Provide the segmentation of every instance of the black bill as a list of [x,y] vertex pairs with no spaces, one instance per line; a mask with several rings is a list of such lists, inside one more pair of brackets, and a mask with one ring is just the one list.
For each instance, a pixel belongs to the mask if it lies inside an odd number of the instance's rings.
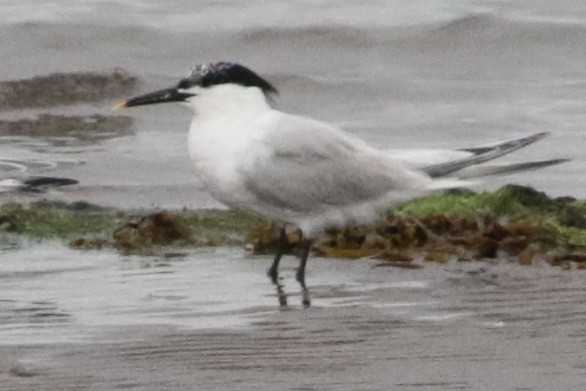
[[156,91],[135,97],[134,97],[115,106],[114,109],[119,110],[135,106],[152,104],[174,102],[183,102],[188,98],[194,96],[194,94],[180,92],[175,88],[164,89]]

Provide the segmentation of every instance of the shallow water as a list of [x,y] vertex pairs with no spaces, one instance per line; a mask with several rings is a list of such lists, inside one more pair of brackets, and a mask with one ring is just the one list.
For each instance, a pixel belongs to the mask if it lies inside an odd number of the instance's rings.
[[346,261],[312,258],[307,280],[313,303],[311,309],[302,310],[300,290],[294,279],[295,260],[285,258],[281,277],[288,300],[287,310],[280,309],[276,290],[264,273],[271,260],[261,257],[249,258],[240,250],[203,250],[180,257],[125,257],[109,252],[81,252],[46,243],[23,250],[4,250],[0,273],[0,375],[3,390],[47,389],[102,390],[125,388],[148,390],[194,389],[383,390],[437,390],[456,389],[479,390],[582,390],[586,384],[586,360],[583,354],[586,341],[584,275],[543,266],[523,267],[501,263],[462,263],[445,266],[429,265],[417,270],[377,267],[377,261]]

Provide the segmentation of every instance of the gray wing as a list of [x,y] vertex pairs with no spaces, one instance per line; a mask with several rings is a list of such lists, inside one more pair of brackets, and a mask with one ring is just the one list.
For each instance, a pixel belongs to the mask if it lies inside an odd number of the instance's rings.
[[420,176],[393,164],[389,158],[378,151],[366,146],[363,141],[319,122],[306,120],[299,117],[289,116],[276,127],[280,130],[266,135],[254,148],[265,150],[263,154],[249,154],[258,156],[241,172],[246,188],[261,203],[298,213],[315,213],[330,207],[341,207],[378,198],[392,191],[399,191],[412,188],[422,182]]

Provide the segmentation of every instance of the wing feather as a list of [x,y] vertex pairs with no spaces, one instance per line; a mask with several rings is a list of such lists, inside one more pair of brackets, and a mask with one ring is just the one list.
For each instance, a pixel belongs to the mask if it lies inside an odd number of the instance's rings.
[[423,182],[427,183],[427,178],[404,168],[379,151],[368,146],[361,140],[322,123],[288,115],[277,126],[271,127],[279,130],[265,135],[254,144],[255,152],[262,149],[265,153],[250,153],[249,156],[257,156],[241,172],[247,190],[259,201],[271,206],[290,211],[297,214],[309,214],[318,213],[331,207],[344,207],[379,198],[390,192],[398,192],[422,187]]

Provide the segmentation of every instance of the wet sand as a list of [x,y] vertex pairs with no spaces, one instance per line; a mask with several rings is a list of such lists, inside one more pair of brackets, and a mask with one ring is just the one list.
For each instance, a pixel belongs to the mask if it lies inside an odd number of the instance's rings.
[[3,390],[57,389],[62,390],[102,390],[125,389],[148,390],[389,390],[583,390],[586,383],[584,281],[584,273],[571,273],[545,266],[521,267],[513,264],[476,262],[426,266],[415,270],[379,267],[376,260],[351,261],[311,259],[307,278],[313,306],[305,311],[301,306],[300,290],[294,279],[295,259],[286,258],[281,277],[289,302],[285,311],[279,307],[276,289],[264,275],[270,261],[267,257],[250,258],[241,249],[202,250],[175,257],[124,257],[113,252],[79,252],[49,243],[22,250],[4,246],[0,275],[0,380]]

